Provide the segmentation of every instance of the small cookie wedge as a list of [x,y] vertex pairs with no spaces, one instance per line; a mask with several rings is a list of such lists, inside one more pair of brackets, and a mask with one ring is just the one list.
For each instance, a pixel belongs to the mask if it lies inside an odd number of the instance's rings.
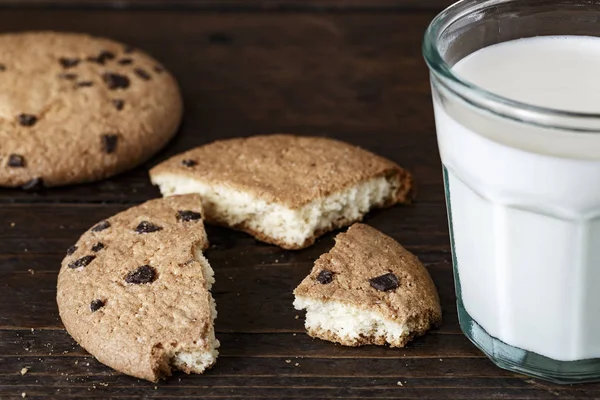
[[210,290],[214,282],[213,271],[202,251],[207,248],[208,242],[203,224],[201,202],[198,195],[187,195],[149,201],[98,223],[85,233],[74,246],[68,249],[58,277],[57,300],[60,316],[69,334],[84,348],[101,362],[123,373],[151,381],[170,376],[172,370],[181,370],[187,373],[201,373],[216,362],[219,344],[214,332],[216,309]]
[[346,232],[338,235],[333,249],[319,258],[310,274],[294,291],[295,296],[294,307],[298,310],[306,310],[306,329],[310,336],[348,346],[377,345],[388,345],[392,347],[403,347],[416,336],[422,335],[441,322],[441,309],[435,285],[421,262],[392,238],[367,225],[355,224]]
[[292,250],[305,248],[313,244],[316,238],[332,230],[347,226],[362,219],[372,208],[390,207],[398,203],[410,203],[415,193],[411,174],[394,163],[353,145],[326,138],[276,134],[218,141],[173,157],[152,169],[150,175],[152,182],[159,187],[164,196],[189,193],[199,193],[202,199],[207,221],[223,225],[249,233],[259,240]]

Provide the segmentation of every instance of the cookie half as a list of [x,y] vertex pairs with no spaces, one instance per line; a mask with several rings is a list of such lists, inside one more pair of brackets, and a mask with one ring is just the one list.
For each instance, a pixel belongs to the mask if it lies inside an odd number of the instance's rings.
[[214,279],[211,267],[202,252],[208,245],[202,219],[202,210],[199,195],[188,195],[150,201],[125,211],[97,224],[83,234],[77,243],[68,250],[58,277],[57,301],[61,318],[68,332],[78,343],[101,362],[123,373],[153,382],[170,375],[173,368],[188,373],[201,373],[216,362],[219,344],[215,337],[213,322],[216,317],[215,303],[210,292]]
[[111,40],[80,34],[44,32],[0,34],[0,186],[33,189],[100,180],[132,168],[146,160],[164,146],[175,134],[182,118],[182,100],[178,86],[172,75],[154,59],[142,51]]
[[347,232],[338,235],[333,249],[319,258],[311,272],[295,290],[294,307],[298,310],[306,310],[306,329],[310,336],[348,346],[358,346],[370,344],[403,347],[413,338],[421,335],[441,322],[441,309],[436,288],[427,271],[420,261],[393,239],[365,224],[354,224]]
[[200,193],[208,220],[250,233],[258,239],[288,249],[300,249],[312,245],[316,238],[331,230],[349,225],[362,219],[369,210],[379,207],[388,207],[398,203],[410,203],[414,193],[411,174],[394,163],[360,148],[343,142],[321,137],[304,137],[279,134],[218,141],[176,156],[150,170],[151,180],[165,196],[188,193]]

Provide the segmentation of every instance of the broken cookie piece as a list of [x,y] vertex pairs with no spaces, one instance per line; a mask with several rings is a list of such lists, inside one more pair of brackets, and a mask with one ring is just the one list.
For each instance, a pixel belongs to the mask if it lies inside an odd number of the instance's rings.
[[[214,332],[215,306],[210,290],[214,282],[213,270],[202,252],[209,246],[201,216],[203,212],[199,195],[185,195],[150,201],[125,211],[99,223],[85,233],[68,251],[59,274],[57,288],[57,302],[62,321],[70,335],[84,348],[104,364],[126,374],[152,381],[169,376],[174,369],[190,373],[202,373],[216,362],[219,344]],[[182,223],[182,215],[193,217]]]
[[390,237],[367,225],[355,223],[347,232],[338,235],[333,249],[319,258],[310,274],[294,291],[295,296],[294,307],[298,310],[306,310],[305,328],[310,336],[348,346],[358,346],[370,344],[403,347],[413,338],[421,335],[441,322],[441,309],[436,288],[426,269],[418,259]]
[[412,175],[393,162],[353,145],[323,137],[307,137],[279,134],[218,141],[173,157],[150,170],[151,181],[159,187],[164,196],[189,193],[200,193],[207,221],[247,232],[259,240],[288,249],[301,249],[312,245],[318,237],[330,231],[359,221],[372,209],[410,203],[414,196]]

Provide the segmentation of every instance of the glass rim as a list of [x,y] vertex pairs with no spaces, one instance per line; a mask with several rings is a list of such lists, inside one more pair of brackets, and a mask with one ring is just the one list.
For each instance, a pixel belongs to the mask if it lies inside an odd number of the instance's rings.
[[[456,75],[449,64],[443,58],[438,47],[438,40],[442,33],[453,23],[477,11],[504,3],[518,2],[521,0],[459,0],[438,14],[429,25],[425,33],[422,48],[424,58],[430,70],[439,79],[457,86],[468,94],[472,94],[494,104],[512,109],[525,111],[529,114],[537,115],[541,117],[553,117],[575,119],[600,119],[600,113],[594,113],[571,111],[548,107],[538,106],[516,100],[497,94]],[[589,1],[581,1],[580,3],[590,5]]]

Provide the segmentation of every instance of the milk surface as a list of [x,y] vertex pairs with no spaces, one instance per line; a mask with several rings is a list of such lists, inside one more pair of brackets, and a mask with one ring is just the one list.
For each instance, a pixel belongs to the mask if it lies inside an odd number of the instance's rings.
[[[439,147],[447,178],[455,257],[465,309],[489,334],[513,346],[562,361],[569,361],[600,357],[600,134],[575,132],[533,126],[467,110],[464,105],[454,105],[434,97]],[[523,39],[492,46],[471,54],[453,67],[455,74],[481,87],[508,98],[534,105],[577,112],[600,113],[600,38],[567,36]]]

